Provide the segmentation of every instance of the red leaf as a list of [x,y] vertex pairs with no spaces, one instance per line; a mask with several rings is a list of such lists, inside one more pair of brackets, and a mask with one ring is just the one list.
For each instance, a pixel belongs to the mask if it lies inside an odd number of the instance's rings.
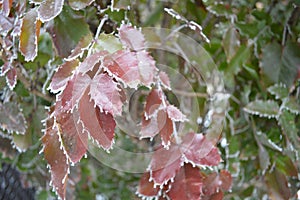
[[72,74],[73,70],[78,66],[79,62],[78,60],[71,60],[73,61],[68,61],[63,64],[60,66],[59,67],[54,75],[50,84],[49,88],[51,91],[52,92],[57,92],[62,90],[66,85],[69,79]]
[[145,118],[146,117],[143,117],[142,122],[142,127],[140,132],[141,136],[140,138],[142,139],[143,138],[152,138],[159,133],[158,122],[157,124],[157,119],[156,117],[148,119],[147,121]]
[[113,78],[107,75],[102,73],[94,77],[94,78],[91,85],[90,92],[91,97],[94,101],[96,105],[100,108],[101,112],[104,110],[109,113],[113,115],[121,115],[122,111],[123,101],[122,103],[121,99],[117,84],[113,79]]
[[220,191],[211,195],[207,195],[202,197],[201,199],[204,200],[223,200],[223,197],[224,195],[222,191]]
[[171,90],[171,86],[170,81],[168,76],[165,72],[161,71],[159,73],[159,78],[162,85],[166,88],[170,90]]
[[109,53],[106,51],[99,51],[101,52],[97,52],[89,56],[80,64],[76,70],[77,73],[81,73],[84,74],[88,72],[88,71],[92,71],[95,65],[104,59],[104,57]]
[[200,165],[214,166],[218,164],[220,162],[221,158],[216,147],[208,140],[202,134],[188,133],[183,138],[183,140],[181,146],[182,153],[183,153],[187,161],[193,164],[202,166]]
[[85,35],[82,37],[81,38],[78,42],[76,46],[72,51],[71,56],[70,54],[66,60],[72,60],[80,56],[84,51],[84,50],[88,49],[88,48],[91,43],[93,39],[92,33],[89,32],[89,33]]
[[129,25],[122,24],[119,30],[119,36],[122,43],[128,48],[130,48],[137,51],[139,50],[143,50],[145,46],[145,39],[143,34],[138,30]]
[[7,72],[6,76],[6,80],[8,85],[11,90],[13,90],[17,82],[17,72],[15,68],[9,68],[11,69]]
[[140,180],[137,191],[139,195],[139,196],[144,197],[151,197],[153,198],[158,196],[160,190],[159,187],[154,188],[154,184],[153,180],[152,182],[148,181],[150,180],[150,174],[151,173],[147,172],[143,174]]
[[171,184],[171,188],[169,192],[166,194],[173,200],[200,200],[201,198],[201,192],[203,183],[202,182],[203,177],[201,175],[199,168],[192,167],[192,165],[188,164],[183,167],[182,167],[178,173],[175,178],[174,183]]
[[186,121],[186,117],[185,116],[179,109],[172,105],[168,105],[167,108],[168,117],[173,121],[176,122],[182,121],[180,122]]
[[64,0],[44,0],[41,4],[38,10],[40,19],[43,22],[49,21],[57,16],[62,10],[64,4]]
[[138,69],[138,62],[137,57],[135,52],[131,52],[122,50],[119,50],[111,55],[106,57],[104,63],[104,65],[110,74],[112,74],[115,78],[120,80],[122,81],[128,86],[135,89],[140,82],[140,77]]
[[77,123],[78,121],[74,115],[70,113],[61,113],[60,115],[56,117],[57,124],[61,137],[63,146],[68,156],[73,163],[77,163],[83,156],[86,153],[88,136],[84,133],[83,134],[83,130],[82,125]]
[[88,131],[89,136],[99,145],[103,147],[105,150],[110,149],[113,143],[114,133],[114,131],[116,124],[111,114],[110,113],[100,112],[100,110],[98,107],[94,107],[94,102],[90,100],[88,93],[88,91],[86,91],[82,97],[79,103],[79,107],[78,109],[80,118],[83,124],[85,130]]
[[145,86],[150,87],[150,85],[154,83],[154,77],[157,70],[154,59],[148,53],[144,51],[140,51],[142,52],[137,52],[137,58],[139,62],[138,67],[140,76],[141,84],[142,82]]
[[60,197],[60,198],[65,199],[65,194],[67,182],[69,167],[68,161],[66,156],[61,148],[61,144],[59,140],[59,137],[57,133],[58,131],[56,127],[53,128],[53,119],[48,119],[46,123],[49,125],[46,128],[45,134],[42,138],[42,142],[44,146],[43,150],[45,159],[46,159],[50,167],[51,173],[51,181],[54,188]]
[[206,195],[212,195],[215,193],[217,193],[221,191],[219,190],[225,191],[229,190],[231,188],[232,180],[231,174],[228,171],[222,170],[219,174],[215,172],[210,174],[204,179],[203,184],[203,194]]
[[169,117],[165,111],[161,110],[159,110],[157,114],[157,118],[159,133],[161,137],[163,146],[166,147],[168,147],[170,144],[170,140],[173,133],[173,123],[171,119]]
[[153,179],[154,183],[160,185],[166,184],[169,180],[174,178],[177,172],[180,168],[183,163],[182,155],[178,146],[176,145],[172,145],[169,150],[162,148],[154,152],[149,168],[151,175],[151,179]]
[[75,74],[68,82],[65,88],[58,98],[58,101],[61,100],[62,109],[65,111],[69,111],[73,109],[78,103],[81,97],[84,93],[86,89],[87,89],[91,82],[91,81],[90,77],[86,74],[85,75],[81,74]]
[[145,110],[144,108],[146,118],[148,118],[157,111],[157,110],[160,106],[162,102],[163,95],[162,92],[156,89],[153,89],[149,94],[146,99]]
[[25,58],[25,61],[33,61],[37,55],[37,45],[39,32],[40,24],[38,21],[38,14],[36,10],[32,8],[32,10],[25,14],[25,15],[22,21],[20,39],[19,47],[22,54]]

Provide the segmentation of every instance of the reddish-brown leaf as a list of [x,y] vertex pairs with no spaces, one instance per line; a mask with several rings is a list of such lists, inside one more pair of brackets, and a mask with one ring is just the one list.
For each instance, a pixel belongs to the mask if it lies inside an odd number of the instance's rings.
[[122,24],[119,30],[119,36],[121,41],[126,47],[137,51],[139,50],[143,50],[145,47],[145,39],[143,34],[138,30],[129,25]]
[[6,81],[10,89],[13,90],[17,82],[17,72],[15,68],[11,68],[7,71],[6,76]]
[[144,116],[142,120],[142,125],[140,133],[141,137],[140,136],[141,140],[143,138],[152,138],[158,134],[159,133],[159,129],[157,119],[156,117],[151,118],[147,120],[146,119]]
[[162,103],[162,101],[163,95],[161,91],[156,89],[153,89],[149,94],[146,99],[145,109],[144,110],[146,118],[150,117],[151,115],[155,113]]
[[208,140],[202,134],[188,133],[183,138],[183,140],[181,144],[181,150],[185,157],[187,162],[189,162],[196,165],[202,165],[213,166],[218,165],[218,164],[221,160],[221,158],[216,147]]
[[51,175],[51,181],[52,185],[60,197],[60,198],[65,199],[65,194],[67,182],[69,167],[68,161],[66,156],[61,148],[61,144],[59,140],[59,137],[57,128],[52,126],[53,125],[53,121],[53,119],[48,119],[48,120],[52,121],[52,122],[47,122],[45,123],[49,125],[46,128],[45,134],[42,139],[44,156],[48,163],[50,167]]
[[64,0],[44,0],[40,6],[38,10],[40,19],[43,22],[49,21],[57,16],[62,10],[64,4]]
[[66,62],[60,66],[59,67],[53,77],[49,87],[50,91],[55,93],[56,92],[60,91],[65,88],[66,85],[69,79],[72,74],[73,70],[78,66],[79,62],[78,60],[72,60]]
[[154,152],[152,159],[150,163],[149,168],[151,175],[151,179],[153,179],[154,183],[160,185],[166,184],[170,179],[173,179],[183,163],[182,155],[178,146],[176,145],[171,145],[169,149],[170,150],[167,150],[163,148],[161,148]]
[[160,190],[159,187],[155,187],[154,189],[154,183],[152,180],[150,183],[150,172],[147,172],[143,174],[140,180],[137,191],[139,196],[144,197],[151,197],[153,198],[158,196]]
[[185,116],[179,109],[172,105],[168,105],[167,108],[168,117],[173,121],[175,122],[179,122],[179,121],[181,122],[186,121],[186,117]]
[[265,180],[270,198],[276,200],[286,199],[290,199],[291,197],[291,193],[290,189],[288,185],[287,177],[281,172],[278,169],[274,168],[273,171],[269,172],[265,174]]
[[58,101],[61,101],[61,106],[64,108],[61,108],[65,111],[69,111],[73,109],[78,103],[81,97],[90,85],[91,81],[90,77],[86,74],[75,74],[68,82],[65,88],[58,98]]
[[106,74],[100,73],[102,74],[96,75],[92,81],[92,83],[90,89],[90,94],[95,103],[101,110],[101,112],[104,110],[109,113],[113,115],[121,115],[122,111],[123,101],[122,103],[117,83],[113,80],[114,79]]
[[100,112],[100,110],[98,106],[94,107],[94,102],[90,100],[88,93],[88,91],[86,91],[82,97],[79,103],[79,107],[78,109],[80,118],[83,124],[85,130],[88,131],[89,136],[99,145],[106,150],[111,148],[113,141],[114,135],[114,131],[116,124],[114,120],[112,115],[110,113]]
[[79,10],[82,9],[91,4],[94,0],[70,0],[68,1],[70,6],[75,10]]
[[172,121],[164,110],[159,110],[157,114],[157,118],[159,133],[161,137],[163,146],[166,147],[167,147],[171,144],[170,140],[174,130],[173,129],[173,123]]
[[228,191],[231,187],[232,183],[232,179],[231,175],[228,171],[222,170],[220,173],[214,172],[210,174],[204,179],[203,184],[203,194],[206,195],[212,195],[221,191]]
[[40,22],[38,22],[38,15],[37,10],[33,9],[26,13],[22,21],[20,39],[19,47],[22,54],[25,58],[25,61],[33,61],[37,55],[37,45],[40,25]]
[[81,73],[84,74],[88,72],[88,71],[92,71],[94,67],[97,63],[102,62],[104,58],[108,53],[107,51],[99,51],[101,52],[97,52],[89,56],[80,64],[76,70],[77,73]]
[[177,174],[175,178],[173,183],[171,183],[171,188],[169,192],[166,194],[173,200],[200,200],[201,198],[201,193],[203,182],[202,184],[203,178],[199,170],[199,168],[193,167],[189,164],[185,164],[180,170]]
[[71,161],[76,164],[83,156],[86,152],[87,147],[87,143],[88,137],[86,133],[83,133],[83,129],[81,123],[76,123],[79,121],[78,120],[75,115],[74,115],[70,113],[61,113],[60,115],[56,117],[57,126],[61,136],[62,142],[63,147]]
[[154,83],[154,77],[156,73],[157,69],[155,65],[155,62],[153,58],[148,53],[144,51],[139,51],[141,52],[137,52],[137,58],[139,62],[138,64],[138,68],[140,76],[140,80],[142,84],[148,87],[150,87],[150,85]]
[[119,50],[111,55],[112,56],[107,56],[104,61],[104,65],[106,69],[111,74],[117,79],[121,80],[123,82],[128,86],[135,89],[140,82],[140,75],[138,69],[138,65],[139,63],[135,52],[132,52],[123,50]]
[[13,30],[14,24],[12,19],[7,17],[2,13],[0,13],[0,19],[1,35],[2,33],[6,33],[7,34],[12,28]]

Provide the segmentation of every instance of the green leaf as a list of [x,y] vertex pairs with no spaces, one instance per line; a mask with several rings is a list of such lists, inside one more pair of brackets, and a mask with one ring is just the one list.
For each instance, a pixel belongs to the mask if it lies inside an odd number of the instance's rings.
[[225,69],[225,73],[230,73],[228,74],[236,75],[241,69],[243,64],[246,63],[249,58],[251,54],[250,48],[246,46],[242,45],[237,51],[235,55],[231,60],[228,65],[229,66]]
[[288,97],[289,93],[289,92],[287,88],[284,84],[276,84],[272,86],[271,86],[267,89],[269,93],[270,92],[273,96],[274,94],[276,99],[280,99],[282,100],[287,97]]
[[296,99],[293,97],[289,97],[284,103],[284,107],[292,113],[293,113],[297,115],[299,115],[300,113],[300,106]]
[[239,35],[235,27],[231,26],[232,27],[229,27],[224,36],[222,41],[223,47],[224,48],[227,59],[227,62],[230,62],[232,58],[233,58],[237,51],[240,45],[239,36]]
[[262,55],[262,60],[260,61],[260,65],[263,71],[268,78],[275,83],[285,83],[288,87],[292,84],[296,77],[297,73],[297,69],[300,64],[300,56],[299,45],[294,43],[288,42],[286,46],[282,47],[277,42],[273,42],[265,46],[262,50],[263,54]]
[[109,53],[113,53],[117,51],[122,49],[122,45],[120,41],[114,35],[110,34],[101,33],[93,48],[97,51],[105,50],[109,52]]
[[279,117],[279,125],[280,125],[282,130],[287,137],[289,139],[296,149],[300,150],[300,142],[298,134],[297,136],[298,130],[295,123],[295,115],[291,113],[284,109]]
[[256,133],[256,137],[259,141],[262,144],[267,147],[268,147],[273,150],[277,151],[282,152],[282,148],[276,144],[270,139],[268,138],[266,134],[259,131],[259,132]]
[[88,44],[87,43],[84,38],[86,37],[91,38],[91,33],[88,25],[85,21],[82,15],[78,12],[73,11],[70,7],[65,6],[63,10],[59,16],[54,19],[54,21],[49,24],[48,29],[58,53],[62,57],[68,57],[72,52],[81,40],[84,45]]
[[275,167],[271,172],[266,174],[265,176],[265,180],[268,187],[267,187],[270,198],[271,199],[281,200],[282,199],[288,199],[291,197],[291,193],[289,188],[286,176],[277,169]]
[[258,100],[251,102],[244,107],[244,110],[248,113],[262,117],[273,118],[277,117],[279,112],[279,108],[278,104],[274,101],[270,100],[267,101]]

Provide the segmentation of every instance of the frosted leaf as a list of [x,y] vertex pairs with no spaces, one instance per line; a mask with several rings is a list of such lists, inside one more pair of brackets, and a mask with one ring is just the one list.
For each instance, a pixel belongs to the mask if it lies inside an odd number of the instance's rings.
[[269,100],[267,101],[257,100],[252,102],[251,102],[245,106],[244,110],[249,113],[255,115],[262,117],[274,118],[278,116],[279,111],[279,107],[277,103],[275,101]]

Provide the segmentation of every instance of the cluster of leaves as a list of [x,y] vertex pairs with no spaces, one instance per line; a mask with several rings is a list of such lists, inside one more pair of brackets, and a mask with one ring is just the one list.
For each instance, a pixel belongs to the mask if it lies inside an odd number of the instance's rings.
[[[85,198],[95,198],[96,194],[107,192],[116,187],[102,188],[117,177],[133,187],[122,191],[134,192],[134,185],[138,185],[138,195],[147,199],[218,199],[227,198],[238,199],[255,198],[286,199],[295,198],[299,189],[299,153],[300,107],[299,88],[300,68],[299,39],[300,25],[299,15],[300,11],[299,2],[291,0],[231,1],[194,0],[176,1],[128,1],[124,0],[106,1],[80,0],[23,0],[19,1],[3,0],[0,4],[1,11],[0,16],[1,73],[0,136],[1,161],[14,163],[26,176],[24,184],[47,189],[39,193],[39,200],[50,195],[47,182],[51,181],[53,187],[61,198],[73,199],[75,189],[79,196]],[[192,84],[194,91],[207,93],[208,88],[203,88],[199,77],[180,56],[169,55],[153,50],[152,57],[145,47],[145,38],[140,31],[122,20],[138,26],[157,26],[181,31],[200,42],[212,56],[224,78],[230,101],[229,107],[226,111],[226,122],[221,136],[220,153],[214,144],[219,138],[210,138],[211,125],[200,119],[218,116],[208,111],[206,101],[196,95],[201,116],[192,116],[176,108],[172,93],[176,91],[167,74],[158,70],[154,60],[165,63],[182,73]],[[140,138],[149,138],[158,143],[148,168],[138,183],[138,176],[116,174],[104,167],[100,170],[95,169],[90,159],[80,159],[88,153],[89,139],[100,148],[108,151],[113,147],[115,137],[122,138],[115,121],[119,117],[123,117],[124,108],[129,100],[126,92],[131,89],[147,91],[140,111],[141,125]],[[198,118],[200,126],[188,133],[177,130],[179,124],[189,123]],[[43,152],[51,170],[51,177],[42,156],[37,154],[42,142]],[[187,99],[191,97],[189,93],[179,91],[178,96]],[[40,121],[45,118],[45,129],[43,134]],[[125,143],[133,148],[133,142],[127,139]],[[188,109],[192,114],[194,107],[189,104]],[[48,116],[43,106],[49,106]],[[223,170],[209,170],[213,167]],[[231,193],[223,193],[231,188]],[[114,31],[119,34],[106,34]],[[113,192],[110,197],[117,198]],[[77,163],[74,167],[69,165]]]

